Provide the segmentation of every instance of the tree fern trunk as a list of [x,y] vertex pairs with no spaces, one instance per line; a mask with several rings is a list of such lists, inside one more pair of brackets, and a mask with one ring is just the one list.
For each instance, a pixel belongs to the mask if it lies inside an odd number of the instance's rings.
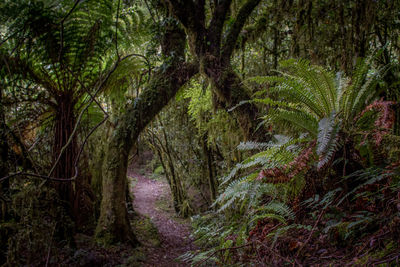
[[[75,173],[74,163],[77,153],[77,139],[76,135],[72,137],[72,141],[67,145],[68,140],[72,134],[76,123],[75,119],[74,110],[75,103],[74,102],[72,92],[61,93],[57,99],[58,107],[56,111],[55,119],[54,140],[52,152],[53,164],[56,164],[53,172],[51,175],[55,177],[67,179],[73,177]],[[61,199],[70,204],[69,208],[71,212],[74,198],[74,192],[72,182],[68,181],[69,182],[54,182],[54,186],[58,193]],[[62,151],[64,145],[66,148]]]

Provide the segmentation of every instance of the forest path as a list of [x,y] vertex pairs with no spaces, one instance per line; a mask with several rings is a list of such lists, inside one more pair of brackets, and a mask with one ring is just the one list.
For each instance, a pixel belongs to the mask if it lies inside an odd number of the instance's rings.
[[150,219],[152,224],[157,228],[158,233],[159,245],[144,243],[146,258],[143,266],[165,266],[169,267],[182,266],[189,266],[175,259],[187,251],[195,249],[195,247],[190,239],[190,228],[188,220],[179,219],[173,210],[172,199],[169,187],[166,181],[154,180],[140,174],[133,168],[129,168],[128,176],[136,181],[136,185],[132,188],[134,197],[134,208],[137,213]]

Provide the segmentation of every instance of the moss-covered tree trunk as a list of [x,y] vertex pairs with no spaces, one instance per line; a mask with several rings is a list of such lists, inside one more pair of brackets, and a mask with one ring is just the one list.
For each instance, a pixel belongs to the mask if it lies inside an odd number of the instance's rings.
[[108,148],[106,151],[105,164],[103,167],[102,198],[99,223],[96,230],[98,238],[101,238],[104,243],[115,243],[119,241],[129,241],[135,244],[137,241],[131,230],[125,203],[125,195],[127,183],[126,180],[127,164],[129,152],[129,146],[131,142],[127,142],[122,131],[118,128],[108,144]]
[[110,137],[110,133],[112,129],[111,123],[108,122],[100,127],[95,134],[90,142],[90,151],[92,151],[91,156],[89,160],[89,165],[91,177],[91,182],[90,186],[93,191],[95,197],[94,206],[94,210],[96,221],[99,217],[100,211],[100,204],[102,193],[102,167],[105,160],[106,152],[106,144]]
[[175,95],[179,88],[191,78],[199,70],[195,64],[185,63],[185,33],[173,22],[166,26],[165,32],[162,43],[162,52],[167,59],[163,66],[152,75],[152,78],[147,87],[118,120],[114,132],[111,136],[105,161],[103,168],[103,193],[100,211],[100,216],[96,230],[96,239],[101,242],[108,244],[118,242],[127,242],[136,243],[136,239],[131,230],[128,219],[125,201],[126,176],[128,157],[128,153],[141,132],[147,125]]

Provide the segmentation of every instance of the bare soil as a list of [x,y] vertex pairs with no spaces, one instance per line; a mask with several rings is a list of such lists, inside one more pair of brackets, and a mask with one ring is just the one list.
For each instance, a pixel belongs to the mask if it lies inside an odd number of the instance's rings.
[[158,180],[154,180],[138,173],[137,169],[132,166],[128,172],[128,176],[138,180],[133,189],[134,199],[134,210],[140,215],[148,217],[156,228],[157,228],[160,242],[159,246],[150,245],[144,242],[146,258],[143,266],[169,266],[173,267],[178,266],[189,266],[186,264],[178,261],[176,258],[188,251],[196,248],[190,238],[190,228],[188,220],[178,218],[173,209],[172,200],[167,182]]

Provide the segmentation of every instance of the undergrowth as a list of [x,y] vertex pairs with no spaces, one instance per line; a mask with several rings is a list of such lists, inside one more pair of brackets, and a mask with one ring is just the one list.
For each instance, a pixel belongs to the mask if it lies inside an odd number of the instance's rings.
[[239,145],[238,149],[250,155],[230,170],[226,176],[220,178],[219,195],[208,213],[192,218],[196,242],[205,249],[200,252],[188,252],[180,258],[196,266],[266,266],[353,265],[357,266],[387,264],[394,267],[400,256],[400,169],[399,137],[392,134],[394,119],[393,106],[397,103],[378,98],[376,87],[381,77],[388,68],[373,69],[370,60],[360,61],[351,79],[336,75],[321,67],[311,65],[306,61],[289,60],[282,63],[279,76],[252,78],[251,82],[270,83],[269,92],[259,92],[251,102],[268,106],[269,112],[263,118],[262,126],[273,127],[274,137],[269,143],[246,142]]

